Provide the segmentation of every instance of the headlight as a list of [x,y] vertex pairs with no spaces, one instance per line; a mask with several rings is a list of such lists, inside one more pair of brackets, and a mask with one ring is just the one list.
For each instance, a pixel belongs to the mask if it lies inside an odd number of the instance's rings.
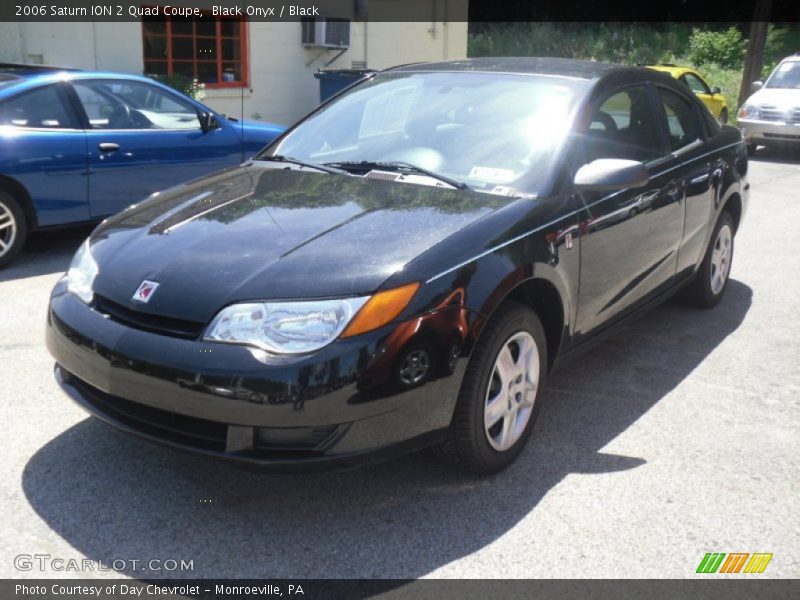
[[403,286],[383,291],[371,296],[326,300],[250,303],[235,304],[223,309],[213,320],[204,336],[204,340],[254,346],[275,354],[301,354],[315,351],[327,345],[339,337],[355,336],[381,327],[396,318],[408,304],[420,286],[417,282]]
[[752,119],[758,119],[759,116],[758,111],[758,107],[751,104],[746,103],[740,108],[738,116],[739,118]]
[[98,273],[98,267],[91,254],[89,238],[80,247],[76,253],[72,261],[67,274],[67,287],[68,291],[76,296],[84,302],[90,304],[93,298],[93,283]]
[[252,303],[231,305],[220,312],[209,326],[205,340],[252,345],[277,354],[297,354],[315,351],[330,343],[340,335],[356,313],[367,301],[368,297],[332,300]]

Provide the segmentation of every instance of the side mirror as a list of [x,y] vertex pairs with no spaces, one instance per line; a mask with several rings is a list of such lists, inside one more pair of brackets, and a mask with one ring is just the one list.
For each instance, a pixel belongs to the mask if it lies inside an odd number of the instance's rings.
[[717,86],[715,86],[711,88],[711,94],[713,95],[720,94],[721,92],[721,88]]
[[649,172],[642,162],[620,159],[598,159],[581,167],[577,172],[574,179],[574,184],[578,189],[586,191],[615,191],[630,188],[644,187],[649,181]]
[[199,111],[198,116],[200,123],[201,128],[204,133],[207,133],[219,127],[216,117],[213,113],[206,111]]
[[753,93],[759,91],[763,86],[763,82],[759,80],[755,81],[751,84],[751,93]]

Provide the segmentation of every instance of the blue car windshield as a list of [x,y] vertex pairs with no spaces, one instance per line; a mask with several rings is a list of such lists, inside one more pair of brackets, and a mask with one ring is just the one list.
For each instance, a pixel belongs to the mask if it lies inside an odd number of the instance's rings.
[[336,99],[293,129],[277,146],[269,148],[260,158],[278,155],[317,164],[345,164],[362,162],[405,163],[463,182],[480,191],[508,194],[536,194],[549,176],[556,149],[566,136],[573,107],[587,81],[572,78],[521,74],[473,72],[389,72],[375,76]]

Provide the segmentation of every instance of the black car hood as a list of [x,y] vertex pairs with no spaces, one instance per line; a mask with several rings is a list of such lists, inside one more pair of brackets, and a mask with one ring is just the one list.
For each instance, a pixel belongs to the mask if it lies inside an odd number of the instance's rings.
[[[92,252],[100,268],[94,286],[95,293],[128,308],[162,316],[207,323],[221,307],[236,301],[344,296],[372,292],[404,265],[442,240],[514,199],[473,192],[350,176],[267,167],[258,163],[235,168],[173,189],[126,210],[99,226],[92,236]],[[132,296],[144,279],[160,283],[147,304],[133,301]]]

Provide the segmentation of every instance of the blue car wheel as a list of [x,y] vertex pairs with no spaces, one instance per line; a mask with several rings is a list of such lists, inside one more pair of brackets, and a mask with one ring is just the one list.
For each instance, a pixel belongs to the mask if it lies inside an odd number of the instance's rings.
[[27,233],[27,227],[24,214],[18,202],[7,193],[0,191],[0,268],[11,262],[19,252],[24,244]]

